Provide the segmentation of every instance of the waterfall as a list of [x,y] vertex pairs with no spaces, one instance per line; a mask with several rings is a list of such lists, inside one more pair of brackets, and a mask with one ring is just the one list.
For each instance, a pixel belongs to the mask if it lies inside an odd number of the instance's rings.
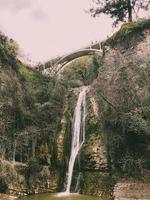
[[86,88],[84,88],[80,93],[78,99],[75,109],[74,116],[73,128],[72,133],[72,140],[71,153],[68,168],[67,185],[66,192],[64,193],[70,193],[70,189],[72,180],[73,170],[76,158],[85,140],[85,120],[86,112],[85,114],[86,106]]

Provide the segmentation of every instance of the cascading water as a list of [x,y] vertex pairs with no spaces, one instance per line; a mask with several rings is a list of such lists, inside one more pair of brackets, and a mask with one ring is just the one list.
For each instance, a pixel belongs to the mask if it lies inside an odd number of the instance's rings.
[[[70,189],[72,180],[73,170],[76,158],[85,140],[85,118],[86,112],[85,114],[86,106],[86,88],[84,88],[80,93],[78,99],[75,109],[74,116],[73,130],[71,152],[68,169],[67,186],[65,193],[70,193]],[[82,136],[81,134],[82,132]]]
[[86,108],[86,92],[87,88],[84,88],[79,94],[78,100],[75,108],[73,125],[72,136],[72,140],[71,153],[68,168],[67,184],[66,191],[61,193],[58,193],[57,196],[61,196],[60,197],[69,195],[70,194],[70,190],[72,179],[74,166],[76,158],[77,157],[80,150],[85,140],[85,126]]

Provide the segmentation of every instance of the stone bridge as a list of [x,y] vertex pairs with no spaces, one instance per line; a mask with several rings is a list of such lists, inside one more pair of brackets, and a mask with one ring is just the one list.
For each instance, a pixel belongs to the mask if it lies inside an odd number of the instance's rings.
[[[65,65],[69,63],[75,59],[79,58],[80,57],[91,55],[95,55],[93,54],[97,53],[101,55],[102,55],[102,51],[101,47],[99,43],[95,43],[97,44],[94,44],[89,47],[83,48],[85,49],[80,49],[76,51],[62,57],[56,59],[56,60],[54,59],[50,61],[49,60],[49,65],[46,64],[35,68],[38,69],[36,70],[40,71],[45,74],[57,74]],[[51,63],[53,64],[50,64]]]

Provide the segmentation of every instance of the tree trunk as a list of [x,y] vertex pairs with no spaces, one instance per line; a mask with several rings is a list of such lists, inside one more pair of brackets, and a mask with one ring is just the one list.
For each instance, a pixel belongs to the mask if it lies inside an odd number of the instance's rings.
[[132,22],[132,9],[131,0],[129,0],[127,1],[128,13],[128,22]]

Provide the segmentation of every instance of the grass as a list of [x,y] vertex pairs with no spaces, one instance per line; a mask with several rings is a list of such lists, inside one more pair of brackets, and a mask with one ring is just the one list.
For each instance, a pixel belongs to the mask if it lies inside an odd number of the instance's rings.
[[0,31],[0,64],[1,66],[5,66],[5,67],[9,65],[9,66],[13,67],[13,69],[17,70],[17,56],[16,58],[18,51],[18,44],[14,41],[11,39],[10,39],[2,33]]
[[45,82],[47,82],[51,79],[50,78],[43,76],[37,71],[33,70],[33,69],[26,66],[22,64],[19,69],[20,74],[25,78],[25,81],[30,82],[35,86],[39,85]]
[[30,68],[29,68],[22,64],[21,66],[20,64],[19,71],[21,80],[26,88],[28,88],[28,91],[33,95],[31,96],[35,98],[40,102],[44,102],[48,101],[51,95],[54,85],[54,80],[52,78],[41,75],[40,73]]
[[139,34],[143,32],[144,30],[149,29],[150,29],[150,20],[142,20],[144,21],[132,22],[124,23],[121,27],[119,31],[114,34],[107,40],[102,44],[104,45],[113,46],[118,43],[125,40],[130,36],[134,35],[135,34]]
[[67,81],[69,87],[79,87],[82,85],[88,85],[97,77],[99,66],[99,62],[98,64],[96,56],[86,56],[77,59],[68,64],[62,73],[63,77],[63,79]]

